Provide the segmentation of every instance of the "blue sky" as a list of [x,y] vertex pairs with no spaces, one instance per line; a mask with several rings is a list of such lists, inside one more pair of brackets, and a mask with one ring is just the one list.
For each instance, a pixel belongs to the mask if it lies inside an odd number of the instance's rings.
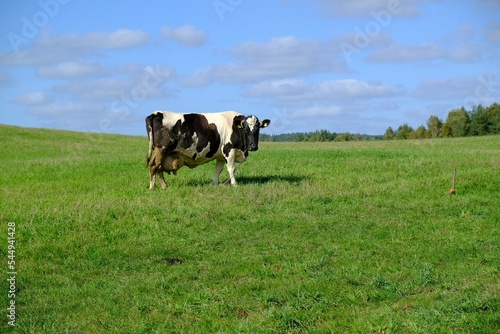
[[500,102],[500,1],[390,0],[288,0],[124,1],[116,2],[66,0],[6,1],[0,5],[0,124],[137,135],[145,135],[144,118],[154,110],[168,110],[180,112],[214,112],[230,110],[273,120],[264,133],[274,134],[325,129],[336,132],[383,134],[389,125],[395,128],[404,123],[417,127],[426,122],[430,115],[436,115],[444,120],[451,109]]

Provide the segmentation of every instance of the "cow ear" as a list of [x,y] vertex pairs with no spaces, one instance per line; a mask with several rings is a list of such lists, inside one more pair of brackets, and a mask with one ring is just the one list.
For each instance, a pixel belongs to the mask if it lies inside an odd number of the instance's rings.
[[264,128],[268,126],[271,122],[269,119],[266,119],[262,121],[260,127],[260,128]]
[[244,125],[245,120],[237,119],[234,120],[234,126],[235,124],[238,129],[242,129],[244,128],[243,124]]

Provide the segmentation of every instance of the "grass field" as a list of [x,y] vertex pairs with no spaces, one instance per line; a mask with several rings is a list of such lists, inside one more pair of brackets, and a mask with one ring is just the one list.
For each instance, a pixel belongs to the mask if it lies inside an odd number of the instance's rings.
[[[146,137],[102,135],[0,126],[0,204],[2,272],[0,301],[3,311],[0,332],[26,333],[500,333],[500,136],[451,139],[330,143],[263,143],[237,171],[238,187],[212,185],[213,163],[191,170],[183,167],[176,176],[167,176],[168,190],[148,191],[149,175],[144,163],[148,145]],[[16,297],[8,299],[8,222],[15,223]],[[15,300],[15,328],[8,325],[7,307]],[[456,195],[449,195],[454,166],[457,170]],[[225,170],[220,179],[229,178]]]

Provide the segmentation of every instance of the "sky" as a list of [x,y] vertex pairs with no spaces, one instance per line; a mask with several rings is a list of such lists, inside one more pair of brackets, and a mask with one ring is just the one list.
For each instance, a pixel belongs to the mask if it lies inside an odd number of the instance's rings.
[[242,0],[132,1],[24,0],[3,2],[0,7],[0,124],[102,133],[146,135],[144,119],[155,110],[166,110],[184,113],[199,113],[232,110],[248,115],[271,119],[271,125],[262,132],[272,134],[321,130],[382,135],[389,126],[396,129],[405,122],[414,128],[424,124],[432,114],[445,120],[449,111],[463,106],[468,110],[479,104],[486,106],[500,101],[500,0],[348,0]]

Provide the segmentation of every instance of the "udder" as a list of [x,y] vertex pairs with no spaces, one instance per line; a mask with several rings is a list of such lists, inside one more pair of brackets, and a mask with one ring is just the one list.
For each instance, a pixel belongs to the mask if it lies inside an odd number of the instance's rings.
[[184,164],[184,162],[182,158],[176,153],[172,153],[172,154],[166,156],[163,161],[162,164],[163,170],[168,173],[173,172],[175,176],[177,170],[181,168]]

